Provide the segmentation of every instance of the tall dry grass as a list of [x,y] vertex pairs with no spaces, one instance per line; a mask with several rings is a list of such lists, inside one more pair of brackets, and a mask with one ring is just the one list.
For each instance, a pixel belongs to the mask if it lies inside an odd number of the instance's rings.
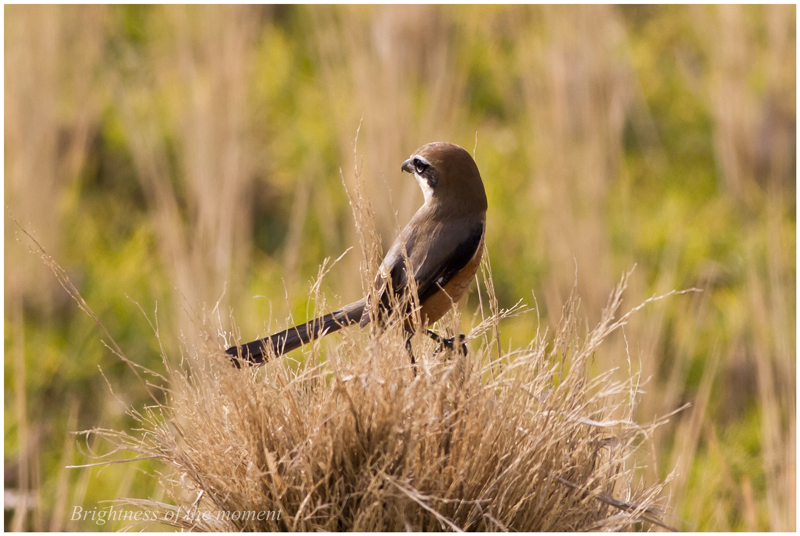
[[[619,174],[623,156],[622,133],[633,109],[636,84],[632,70],[622,51],[625,37],[618,11],[610,6],[548,6],[528,12],[518,24],[532,25],[537,31],[519,33],[525,38],[516,51],[524,95],[525,116],[528,121],[534,150],[526,151],[531,171],[529,201],[540,218],[537,255],[549,266],[567,267],[575,263],[582,268],[591,268],[591,277],[579,277],[579,290],[591,309],[598,311],[604,302],[607,282],[611,280],[612,262],[611,248],[605,215],[609,190]],[[550,280],[543,293],[547,308],[555,311],[572,289],[571,270]]]
[[[103,8],[85,10],[71,6],[9,6],[5,8],[4,69],[4,201],[7,209],[18,215],[34,230],[42,241],[62,247],[61,221],[68,211],[73,197],[67,194],[76,183],[85,161],[101,106],[102,96],[95,84],[101,54],[106,12]],[[42,497],[43,478],[41,457],[47,424],[30,417],[40,412],[41,404],[36,397],[29,399],[40,383],[28,371],[36,368],[25,355],[26,336],[25,321],[31,315],[48,321],[63,302],[62,295],[44,267],[16,244],[14,227],[5,226],[4,264],[5,318],[9,321],[12,344],[5,361],[13,365],[14,419],[17,424],[19,440],[14,461],[7,459],[12,516],[10,528],[17,531],[31,527],[41,531],[47,528],[48,509]],[[77,26],[84,28],[84,32],[70,31]]]
[[[716,163],[723,186],[745,216],[744,224],[749,243],[745,255],[745,281],[752,324],[732,339],[720,356],[714,355],[706,366],[699,394],[703,409],[720,359],[727,362],[728,369],[744,368],[755,375],[760,413],[768,524],[771,530],[796,530],[796,406],[789,401],[796,400],[796,305],[792,297],[796,294],[795,260],[796,244],[786,244],[784,225],[786,215],[795,211],[794,190],[796,128],[795,45],[794,9],[788,6],[768,6],[760,14],[749,13],[746,6],[722,6],[713,10],[698,7],[692,10],[694,21],[709,60],[709,68],[703,81],[711,102]],[[695,417],[679,431],[679,437],[692,437],[675,455],[691,459],[693,450],[702,438],[713,444],[714,425],[711,415]],[[749,480],[737,486],[730,477],[727,484],[741,499],[743,508],[749,509],[750,528],[756,530]],[[765,38],[770,46],[759,47],[760,39],[746,24],[747,18],[755,15],[765,18]],[[683,475],[688,473],[688,461],[682,461]],[[712,440],[700,433],[702,428],[710,431]],[[751,82],[761,76],[763,85],[759,87]],[[689,504],[688,497],[680,503]],[[724,525],[724,515],[718,519]]]
[[[256,39],[260,12],[253,6],[228,7],[210,6],[191,8],[184,6],[162,6],[149,16],[149,38],[141,51],[133,46],[123,50],[121,66],[113,75],[115,101],[121,112],[124,130],[157,233],[161,260],[177,288],[173,311],[215,301],[229,284],[237,288],[243,280],[248,258],[252,221],[250,200],[255,189],[260,151],[250,111],[254,107],[251,93]],[[188,333],[194,327],[181,315],[181,329]]]
[[[642,417],[662,414],[689,401],[693,407],[660,433],[671,439],[653,443],[659,458],[670,451],[669,468],[678,475],[666,488],[678,513],[699,524],[706,515],[689,482],[701,448],[713,449],[715,422],[721,417],[712,406],[712,388],[724,378],[754,377],[762,427],[769,527],[773,530],[795,530],[795,421],[795,306],[790,296],[795,296],[794,245],[786,242],[785,217],[793,213],[796,112],[794,108],[794,11],[790,6],[770,6],[762,11],[742,6],[694,7],[686,19],[696,37],[703,60],[678,56],[697,98],[709,102],[716,162],[721,188],[745,217],[743,223],[749,245],[744,270],[734,276],[748,289],[749,303],[739,314],[757,317],[746,329],[732,328],[733,334],[719,330],[720,289],[731,275],[731,267],[705,262],[693,276],[692,284],[706,291],[665,308],[654,308],[633,319],[626,332],[637,343],[644,377],[654,377],[638,413]],[[611,255],[611,232],[606,227],[610,187],[632,180],[623,160],[626,127],[631,129],[653,174],[670,165],[637,77],[622,10],[599,6],[533,8],[519,23],[523,28],[532,24],[541,31],[531,32],[517,55],[535,150],[527,151],[532,172],[530,198],[542,216],[536,256],[547,259],[549,283],[544,287],[545,304],[557,303],[571,289],[573,263],[592,274],[579,279],[579,289],[591,307],[598,304],[615,262],[639,260],[620,247]],[[680,265],[689,237],[678,218],[670,226],[652,284],[633,276],[630,294],[643,297],[649,284],[657,293],[686,284]],[[740,484],[731,475],[718,488],[756,519],[746,481]],[[625,341],[618,337],[598,353],[598,363],[611,364]],[[707,351],[697,389],[687,388],[695,354]],[[731,528],[725,515],[715,508],[713,524],[722,530]],[[755,16],[765,21],[763,35],[747,22]],[[743,398],[730,393],[733,404],[745,405]],[[707,329],[711,334],[705,343],[697,335]]]

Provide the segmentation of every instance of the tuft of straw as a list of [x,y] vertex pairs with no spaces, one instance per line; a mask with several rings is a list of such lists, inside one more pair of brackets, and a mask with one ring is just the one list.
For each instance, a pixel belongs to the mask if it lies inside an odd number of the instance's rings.
[[625,381],[612,380],[612,370],[588,380],[586,366],[605,337],[623,325],[628,314],[616,320],[627,276],[613,292],[597,328],[580,336],[575,293],[564,307],[562,320],[553,335],[541,334],[525,348],[498,350],[496,322],[514,312],[496,308],[469,335],[473,346],[467,355],[437,353],[432,343],[417,336],[415,348],[419,364],[415,375],[406,352],[401,318],[363,336],[347,331],[337,345],[324,352],[320,341],[307,346],[301,362],[284,357],[259,368],[237,370],[223,357],[221,337],[208,335],[200,346],[186,349],[182,367],[169,367],[168,401],[136,413],[144,432],[139,436],[106,433],[106,438],[144,458],[157,458],[174,470],[161,479],[175,505],[151,501],[129,501],[156,514],[161,521],[185,530],[262,531],[524,530],[529,531],[621,530],[643,522],[665,527],[657,502],[663,484],[645,488],[634,486],[633,455],[659,423],[644,427],[633,422],[640,379],[631,373]]

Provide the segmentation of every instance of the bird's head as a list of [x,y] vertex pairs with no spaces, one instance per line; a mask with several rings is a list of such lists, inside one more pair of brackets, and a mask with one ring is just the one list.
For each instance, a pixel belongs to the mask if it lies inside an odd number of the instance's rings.
[[422,189],[426,205],[437,205],[456,211],[486,211],[487,201],[481,177],[476,163],[467,151],[457,145],[445,142],[435,142],[424,145],[416,150],[402,165],[401,169],[413,175]]

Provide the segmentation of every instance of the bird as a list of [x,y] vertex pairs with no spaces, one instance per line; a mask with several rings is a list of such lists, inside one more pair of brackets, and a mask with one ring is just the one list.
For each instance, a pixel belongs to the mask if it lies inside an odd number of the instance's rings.
[[[264,363],[272,356],[278,357],[318,338],[355,324],[363,328],[373,320],[383,325],[397,303],[405,303],[407,308],[410,300],[397,299],[408,295],[410,288],[416,288],[419,316],[426,333],[443,348],[454,349],[455,338],[443,338],[427,328],[447,313],[466,294],[479,266],[485,245],[486,214],[488,203],[482,179],[476,162],[467,151],[458,145],[446,142],[432,142],[419,147],[401,166],[401,171],[413,175],[422,191],[424,202],[398,236],[384,257],[375,279],[373,291],[363,298],[336,311],[261,339],[228,348],[226,352],[238,368],[240,358],[252,365]],[[413,366],[415,361],[410,342],[415,326],[409,321],[405,321],[406,345]],[[462,352],[466,354],[465,335],[458,336]]]

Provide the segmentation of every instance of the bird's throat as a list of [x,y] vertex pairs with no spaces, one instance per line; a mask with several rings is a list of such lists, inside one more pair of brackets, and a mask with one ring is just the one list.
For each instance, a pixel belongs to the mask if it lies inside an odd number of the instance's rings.
[[418,183],[422,191],[424,198],[425,203],[428,204],[433,195],[433,188],[429,184],[426,178],[420,176],[420,175],[415,173],[414,177]]

